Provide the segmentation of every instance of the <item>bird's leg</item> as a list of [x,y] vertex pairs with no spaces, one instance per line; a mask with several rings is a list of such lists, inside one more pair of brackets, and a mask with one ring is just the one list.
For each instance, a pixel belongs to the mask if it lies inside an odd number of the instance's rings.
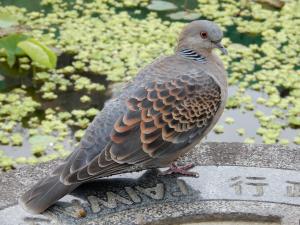
[[160,174],[161,176],[173,174],[178,174],[186,176],[198,177],[199,176],[198,173],[190,171],[187,171],[190,169],[194,167],[195,165],[191,163],[183,166],[178,166],[174,163],[172,163],[169,168],[169,169],[165,171]]

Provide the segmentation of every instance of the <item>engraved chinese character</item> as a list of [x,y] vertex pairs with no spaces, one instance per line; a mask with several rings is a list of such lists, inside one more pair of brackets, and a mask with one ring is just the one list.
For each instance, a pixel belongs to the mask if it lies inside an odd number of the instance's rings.
[[232,187],[233,187],[235,191],[235,192],[237,195],[241,195],[242,193],[242,183],[243,183],[240,179],[242,178],[239,176],[235,177],[233,177],[229,180],[232,182],[235,182],[229,186]]
[[264,188],[263,187],[268,185],[268,183],[260,182],[258,181],[262,181],[266,179],[265,177],[247,177],[245,178],[252,181],[245,184],[248,185],[250,185],[255,187],[256,191],[256,193],[252,196],[258,197],[263,196],[264,192]]
[[288,181],[285,182],[289,184],[287,187],[287,196],[290,197],[300,197],[300,182]]
[[229,187],[233,187],[236,195],[242,195],[243,193],[243,185],[254,186],[255,188],[255,192],[253,195],[253,196],[258,197],[263,196],[264,192],[264,186],[266,186],[269,184],[261,181],[263,181],[267,178],[263,177],[246,177],[246,182],[244,182],[241,176],[231,177],[230,182],[232,182]]

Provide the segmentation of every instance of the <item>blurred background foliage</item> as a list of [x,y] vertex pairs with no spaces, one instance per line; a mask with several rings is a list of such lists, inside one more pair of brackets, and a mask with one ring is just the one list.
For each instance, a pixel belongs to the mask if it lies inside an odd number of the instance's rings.
[[225,37],[223,41],[229,52],[229,56],[221,56],[228,72],[229,96],[226,110],[219,123],[204,141],[216,141],[296,145],[300,145],[300,56],[300,2],[296,0],[171,0],[122,0],[118,1],[110,0],[0,0],[0,167],[5,170],[24,164],[33,164],[67,156],[84,134],[84,130],[114,91],[123,88],[119,83],[131,80],[139,70],[159,56],[173,53],[177,37],[184,24],[195,19],[207,19],[215,21],[222,27]]

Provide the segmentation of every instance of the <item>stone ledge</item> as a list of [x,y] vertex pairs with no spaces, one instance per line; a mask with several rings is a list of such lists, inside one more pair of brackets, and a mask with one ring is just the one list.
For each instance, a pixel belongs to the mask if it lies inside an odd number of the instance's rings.
[[[254,218],[260,215],[272,221],[276,218],[284,224],[291,224],[300,219],[300,186],[297,186],[300,181],[300,149],[277,145],[267,145],[232,143],[206,143],[197,145],[194,150],[181,159],[178,163],[188,163],[193,162],[198,166],[194,169],[200,173],[200,179],[171,177],[157,179],[156,176],[148,176],[149,173],[142,172],[115,176],[111,178],[103,179],[96,184],[90,185],[83,185],[71,195],[84,201],[80,204],[89,213],[84,224],[105,224],[99,218],[112,222],[113,217],[116,224],[138,224],[129,222],[134,218],[138,219],[137,215],[151,209],[152,215],[141,216],[143,223],[157,223],[161,220],[172,220],[180,221],[192,217],[196,220],[204,220],[212,215],[232,219],[243,219],[247,215],[253,214]],[[48,163],[31,166],[25,166],[13,171],[0,173],[1,182],[0,191],[0,217],[5,218],[6,212],[20,212],[18,208],[14,208],[20,195],[38,180],[47,175],[59,161],[53,161]],[[82,219],[74,220],[73,215],[63,210],[74,203],[74,199],[69,203],[60,203],[44,213],[44,223],[40,222],[42,224],[49,224],[48,218],[61,224],[78,224],[82,224]],[[107,198],[107,193],[116,193],[115,198],[120,192],[124,197],[124,192],[128,187],[132,189],[140,201],[124,200],[113,206],[108,205],[102,200]],[[163,189],[169,192],[179,183],[184,181],[184,186],[179,188],[181,197],[177,199],[172,195],[177,191],[168,193],[160,199],[146,194],[163,182]],[[242,183],[241,179],[253,179],[251,188],[248,184],[245,194],[241,189],[242,185],[230,186],[235,189],[230,189],[225,181],[219,182],[224,177],[237,180]],[[95,200],[103,203],[97,211],[89,200],[89,196],[95,196]],[[178,210],[173,211],[168,218],[164,207],[177,206]],[[260,175],[259,179],[267,179],[261,183],[257,183],[253,177],[256,173]],[[190,187],[190,193],[193,193],[192,198],[182,193],[188,192]],[[282,179],[287,177],[292,183],[286,183]],[[271,188],[265,195],[264,188]],[[190,209],[197,207],[198,213]],[[152,186],[144,189],[143,184]],[[285,193],[285,188],[290,188],[289,192]],[[238,191],[227,195],[232,190]],[[275,213],[270,213],[270,206]],[[125,217],[130,219],[125,223]],[[182,207],[183,213],[178,209]],[[241,214],[238,218],[233,216]],[[275,184],[277,189],[272,189]],[[276,192],[279,187],[281,192]],[[154,213],[154,208],[159,211]],[[157,204],[153,207],[153,201]],[[261,168],[271,168],[271,170]],[[241,178],[244,173],[245,177]]]

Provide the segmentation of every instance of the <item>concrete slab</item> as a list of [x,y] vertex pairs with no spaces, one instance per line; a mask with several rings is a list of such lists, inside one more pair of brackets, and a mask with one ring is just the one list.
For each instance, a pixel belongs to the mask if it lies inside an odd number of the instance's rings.
[[267,225],[272,224],[299,225],[300,217],[300,149],[276,145],[248,145],[237,143],[209,143],[199,145],[190,153],[181,159],[179,163],[188,163],[193,162],[197,166],[192,170],[200,173],[198,178],[172,176],[158,177],[159,171],[154,169],[146,171],[132,172],[118,175],[82,185],[71,194],[65,197],[47,211],[41,215],[33,216],[23,211],[17,204],[17,199],[23,192],[51,170],[57,162],[25,167],[6,173],[0,173],[1,184],[0,189],[0,223],[5,225],[28,224],[157,224],[227,224],[248,224]]

